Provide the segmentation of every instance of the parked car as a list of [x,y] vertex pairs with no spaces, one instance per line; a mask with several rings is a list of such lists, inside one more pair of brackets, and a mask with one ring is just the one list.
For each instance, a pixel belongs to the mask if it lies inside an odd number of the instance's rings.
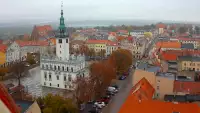
[[87,112],[91,113],[100,113],[97,108],[92,108],[92,109]]
[[94,104],[96,102],[94,101],[88,101],[87,104]]
[[94,107],[96,107],[100,109],[103,109],[101,108],[105,107],[105,103],[100,101],[98,101],[94,103]]
[[119,77],[119,80],[125,80],[126,78],[126,76],[123,76]]
[[102,98],[98,101],[105,102],[103,103],[108,104],[110,100],[110,96],[103,96],[105,97],[100,97]]
[[114,88],[118,89],[120,88],[116,85],[112,85],[112,87],[116,87]]
[[106,91],[106,95],[109,96],[113,96],[117,93]]
[[83,111],[85,108],[85,104],[81,104],[80,107],[80,111]]
[[107,89],[107,91],[115,93],[119,92],[118,91],[118,89],[114,88],[116,87],[109,86]]

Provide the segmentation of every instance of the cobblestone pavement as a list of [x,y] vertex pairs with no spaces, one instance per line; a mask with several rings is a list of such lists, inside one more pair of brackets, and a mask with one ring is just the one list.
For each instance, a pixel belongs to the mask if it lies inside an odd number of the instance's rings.
[[[69,96],[70,98],[71,94],[72,93],[65,91],[67,90],[58,89],[54,88],[42,87],[40,83],[41,78],[40,77],[40,68],[39,66],[29,70],[29,75],[28,75],[25,77],[21,79],[21,83],[25,86],[26,91],[28,91],[28,93],[35,97],[45,96],[46,95],[50,93],[54,94],[58,94],[62,96],[66,95],[65,96],[65,97]],[[6,84],[13,83],[15,85],[19,84],[17,83],[19,82],[15,79],[10,79],[3,82]]]

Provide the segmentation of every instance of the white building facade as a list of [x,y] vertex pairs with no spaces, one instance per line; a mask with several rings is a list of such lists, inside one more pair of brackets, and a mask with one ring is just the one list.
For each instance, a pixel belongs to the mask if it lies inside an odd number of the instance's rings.
[[106,46],[106,56],[109,56],[110,55],[119,48],[119,46],[117,42],[108,42]]
[[48,44],[48,42],[44,41],[39,42],[29,41],[17,41],[13,42],[7,49],[6,54],[6,62],[14,62],[18,60],[20,60],[20,56],[22,61],[24,59],[25,59],[27,55],[27,53],[31,53],[31,52],[35,53],[38,52],[42,53],[46,52],[48,47],[49,47]]
[[15,42],[13,43],[9,46],[8,47],[6,51],[6,62],[11,62],[16,61],[20,59],[20,46]]
[[65,22],[64,24],[63,10],[61,10],[61,16],[60,21],[59,32],[56,36],[56,55],[42,55],[40,60],[41,74],[41,85],[44,86],[48,87],[64,89],[73,90],[75,87],[75,82],[78,76],[79,77],[85,77],[85,56],[81,55],[76,56],[72,55],[70,55],[69,50],[69,35],[66,31]]

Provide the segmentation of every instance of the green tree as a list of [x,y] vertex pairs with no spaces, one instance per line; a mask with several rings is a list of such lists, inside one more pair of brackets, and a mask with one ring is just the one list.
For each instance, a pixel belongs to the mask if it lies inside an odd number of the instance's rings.
[[78,113],[78,109],[76,105],[73,101],[73,100],[68,98],[64,98],[58,95],[55,95],[55,96],[51,94],[49,94],[43,98],[38,98],[37,101],[39,105],[42,110],[43,113]]

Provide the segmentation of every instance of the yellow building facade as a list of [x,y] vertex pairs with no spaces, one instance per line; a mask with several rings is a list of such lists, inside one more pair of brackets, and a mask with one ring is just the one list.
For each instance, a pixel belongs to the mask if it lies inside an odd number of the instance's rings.
[[198,57],[183,56],[181,57],[179,57],[178,66],[179,71],[200,71],[200,58]]
[[5,52],[0,51],[0,65],[4,64],[6,61],[6,56]]
[[106,45],[108,41],[106,40],[88,40],[86,43],[89,49],[94,49],[95,52],[100,52],[98,51],[105,50],[106,52]]

